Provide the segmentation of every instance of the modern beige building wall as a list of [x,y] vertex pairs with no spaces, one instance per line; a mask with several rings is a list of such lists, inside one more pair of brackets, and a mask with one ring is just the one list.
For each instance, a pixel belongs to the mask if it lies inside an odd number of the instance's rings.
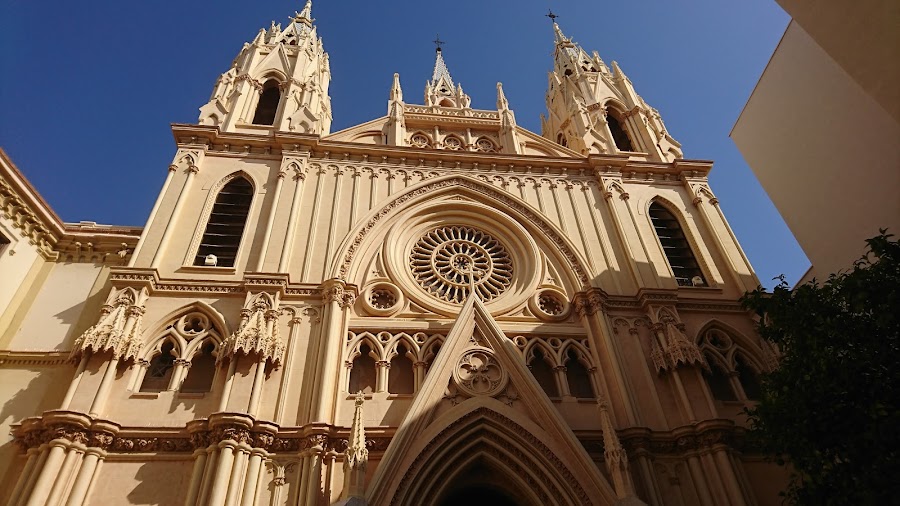
[[338,132],[330,133],[329,63],[307,5],[286,24],[259,31],[217,83],[196,124],[173,124],[176,153],[144,229],[62,224],[4,157],[3,233],[11,235],[17,251],[0,259],[21,283],[3,299],[0,333],[0,422],[13,429],[0,448],[0,500],[15,505],[185,504],[190,505],[450,504],[461,496],[490,498],[498,504],[585,504],[722,505],[776,504],[784,474],[745,445],[741,409],[754,401],[758,375],[774,366],[778,357],[754,332],[755,322],[736,300],[759,283],[707,184],[712,161],[682,159],[680,147],[615,62],[610,69],[555,28],[555,55],[543,136],[520,127],[499,83],[496,109],[475,109],[438,50],[422,105],[406,101],[399,75],[393,80],[385,116]]
[[784,7],[796,17],[790,24],[730,135],[791,229],[812,264],[803,281],[849,268],[865,251],[865,240],[878,234],[879,229],[886,228],[896,234],[900,227],[900,117],[897,113],[900,102],[900,64],[895,56],[900,43],[896,32],[884,26],[899,19],[896,2],[866,2],[851,9],[835,5],[812,9],[787,1]]

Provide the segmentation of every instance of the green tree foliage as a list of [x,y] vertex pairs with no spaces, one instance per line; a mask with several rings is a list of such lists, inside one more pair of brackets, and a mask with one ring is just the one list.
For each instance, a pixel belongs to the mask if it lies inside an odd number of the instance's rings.
[[777,344],[782,354],[778,368],[763,379],[764,396],[757,406],[747,411],[751,426],[751,439],[780,464],[790,466],[793,479],[784,494],[788,503],[800,505],[900,504],[900,346],[900,244],[882,230],[880,235],[868,241],[868,253],[848,272],[833,275],[820,286],[814,281],[791,290],[783,280],[770,294],[758,289],[745,295],[742,303],[762,316],[759,331],[763,338]]

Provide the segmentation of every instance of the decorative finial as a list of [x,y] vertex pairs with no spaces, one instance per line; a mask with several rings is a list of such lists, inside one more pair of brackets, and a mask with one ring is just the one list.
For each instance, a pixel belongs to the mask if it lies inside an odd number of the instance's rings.
[[303,9],[299,13],[295,12],[295,16],[294,19],[297,20],[305,19],[306,20],[313,21],[311,17],[311,12],[312,2],[311,0],[307,0]]
[[548,8],[548,14],[544,16],[550,18],[553,24],[554,23],[555,25],[555,19],[559,17],[559,16],[553,13],[551,9],[550,11]]
[[436,39],[432,42],[436,45],[436,51],[438,52],[442,51],[442,47],[441,46],[446,43],[445,42],[441,40],[440,41],[439,35],[436,35]]

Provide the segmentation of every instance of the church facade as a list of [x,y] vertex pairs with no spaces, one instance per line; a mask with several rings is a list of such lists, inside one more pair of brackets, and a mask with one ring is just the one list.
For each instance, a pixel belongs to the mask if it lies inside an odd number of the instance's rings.
[[555,53],[540,136],[520,127],[499,83],[496,110],[474,110],[460,83],[454,82],[439,48],[422,105],[408,102],[395,74],[385,117],[332,133],[329,60],[307,4],[286,23],[261,30],[217,82],[196,124],[173,124],[177,150],[145,228],[62,223],[5,155],[0,159],[0,395],[0,422],[11,432],[0,447],[0,501],[16,506],[138,504],[231,505],[440,505],[470,502],[528,505],[573,504],[730,505],[776,504],[783,474],[746,446],[740,412],[758,393],[758,376],[776,364],[776,352],[760,339],[737,299],[759,284],[707,181],[712,162],[684,159],[679,144],[619,67],[587,53],[554,25]]

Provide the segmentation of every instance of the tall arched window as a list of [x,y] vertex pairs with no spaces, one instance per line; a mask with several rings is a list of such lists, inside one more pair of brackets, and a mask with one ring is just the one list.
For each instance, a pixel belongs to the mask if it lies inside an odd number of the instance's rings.
[[[217,196],[196,256],[194,265],[214,265],[226,267],[233,267],[246,223],[253,196],[253,188],[250,182],[242,177],[237,177],[224,186]],[[209,254],[215,256],[215,263],[208,260]]]
[[174,350],[174,344],[167,340],[162,346],[159,354],[154,357],[150,362],[146,373],[140,387],[140,392],[161,392],[167,390],[170,384],[176,357]]
[[388,382],[388,392],[394,394],[412,394],[415,388],[414,381],[413,361],[407,356],[408,352],[407,348],[402,344],[397,344],[397,355],[391,359],[390,364]]
[[376,367],[375,360],[371,355],[372,351],[368,344],[362,344],[359,349],[359,355],[353,360],[350,372],[348,392],[353,393],[361,391],[365,393],[374,393],[376,386]]
[[559,397],[559,393],[554,372],[553,367],[546,357],[543,351],[539,348],[534,348],[530,362],[528,363],[528,367],[539,384],[548,396],[552,398]]
[[615,144],[619,151],[634,151],[633,146],[627,132],[620,121],[617,113],[610,111],[607,116],[607,122]]
[[706,286],[706,281],[678,220],[669,210],[657,202],[653,202],[649,209],[649,215],[666,257],[672,269],[676,281],[679,286]]
[[252,123],[259,125],[273,125],[281,97],[281,94],[278,81],[270,78],[263,86],[263,90],[260,96],[254,117]]

